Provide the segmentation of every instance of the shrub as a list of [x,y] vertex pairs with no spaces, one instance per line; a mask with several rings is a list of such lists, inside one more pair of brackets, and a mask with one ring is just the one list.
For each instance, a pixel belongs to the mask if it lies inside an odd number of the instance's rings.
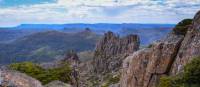
[[57,68],[49,69],[44,69],[41,67],[37,65],[32,63],[33,62],[25,62],[21,63],[15,63],[10,65],[10,68],[17,71],[24,73],[30,76],[39,80],[39,82],[40,80],[42,84],[46,84],[50,82],[55,80],[59,80],[67,83],[68,81],[69,83],[70,79],[71,70],[68,64],[63,64],[63,66]]
[[146,47],[149,48],[153,47],[153,44],[150,44]]
[[15,63],[10,65],[10,67],[11,69],[19,71],[27,74],[33,77],[37,77],[37,75],[44,73],[45,70],[35,64],[34,64],[30,62],[24,62],[22,63]]
[[114,75],[112,76],[108,75],[107,80],[101,87],[108,87],[112,84],[118,83],[120,79],[120,75]]
[[193,58],[193,60],[189,63],[184,66],[184,72],[178,75],[174,76],[165,76],[160,78],[160,82],[158,87],[200,87],[200,57],[195,57],[197,58]]
[[160,78],[160,82],[158,87],[182,87],[184,85],[183,82],[182,77],[180,76],[164,76]]
[[187,32],[189,27],[192,23],[192,19],[184,19],[184,20],[178,23],[173,30],[175,34],[185,35]]
[[200,57],[197,57],[193,59],[190,63],[186,64],[186,66],[184,68],[184,72],[183,77],[184,79],[187,83],[191,83],[195,84],[200,83]]

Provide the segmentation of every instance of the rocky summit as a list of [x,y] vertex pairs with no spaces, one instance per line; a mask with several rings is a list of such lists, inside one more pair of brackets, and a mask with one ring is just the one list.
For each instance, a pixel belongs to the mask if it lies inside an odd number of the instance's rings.
[[108,78],[108,76],[114,76],[119,74],[119,72],[123,59],[130,54],[131,54],[139,49],[139,43],[140,45],[139,37],[136,35],[131,35],[124,37],[120,37],[112,32],[109,32],[105,33],[103,38],[98,42],[95,49],[94,56],[92,60],[85,63],[80,64],[80,81],[81,87],[98,87],[102,85]]
[[120,79],[120,86],[123,87],[156,87],[158,84],[161,77],[162,76],[172,76],[177,74],[183,71],[183,66],[185,65],[196,56],[200,56],[200,12],[198,12],[194,18],[192,23],[188,29],[188,30],[185,36],[172,32],[164,39],[153,44],[148,48],[142,49],[134,53],[126,58],[123,63],[122,75]]
[[121,65],[123,59],[128,55],[138,50],[139,48],[140,43],[139,38],[137,35],[129,35],[125,37],[121,38],[113,33],[111,32],[109,32],[104,35],[104,37],[98,42],[100,43],[97,43],[94,55],[93,62],[94,68],[93,66],[94,72],[99,73],[105,73],[113,71],[117,71]]

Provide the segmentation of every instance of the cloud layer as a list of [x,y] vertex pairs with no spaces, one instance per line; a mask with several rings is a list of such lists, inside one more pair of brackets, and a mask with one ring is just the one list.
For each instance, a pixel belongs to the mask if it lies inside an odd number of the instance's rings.
[[60,24],[67,23],[176,23],[185,18],[192,18],[197,11],[200,10],[200,0],[38,0],[38,2],[30,2],[36,0],[21,0],[24,1],[13,5],[10,5],[11,2],[7,2],[10,0],[0,0],[0,26],[11,26],[26,23],[46,23],[50,24],[55,23],[62,23]]

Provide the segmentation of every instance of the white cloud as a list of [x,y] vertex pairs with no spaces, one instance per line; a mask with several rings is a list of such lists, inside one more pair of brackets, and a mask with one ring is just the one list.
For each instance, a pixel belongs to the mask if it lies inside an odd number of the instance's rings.
[[182,19],[186,18],[190,18],[194,16],[195,13],[199,10],[200,10],[200,0],[165,0],[167,1],[159,0],[57,0],[57,2],[55,3],[48,3],[32,5],[26,6],[28,5],[26,5],[15,7],[0,8],[0,26],[8,25],[10,24],[33,23],[75,23],[79,22],[92,23],[104,22],[119,23],[129,22],[134,23],[176,23]]

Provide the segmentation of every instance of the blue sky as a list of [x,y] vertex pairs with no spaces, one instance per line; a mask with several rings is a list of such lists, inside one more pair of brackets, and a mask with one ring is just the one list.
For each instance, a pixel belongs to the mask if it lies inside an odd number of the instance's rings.
[[172,24],[176,23],[186,18],[192,18],[197,11],[200,10],[200,0],[0,0],[0,26],[15,26],[21,24],[54,24],[77,23],[159,23],[164,24],[162,23]]

